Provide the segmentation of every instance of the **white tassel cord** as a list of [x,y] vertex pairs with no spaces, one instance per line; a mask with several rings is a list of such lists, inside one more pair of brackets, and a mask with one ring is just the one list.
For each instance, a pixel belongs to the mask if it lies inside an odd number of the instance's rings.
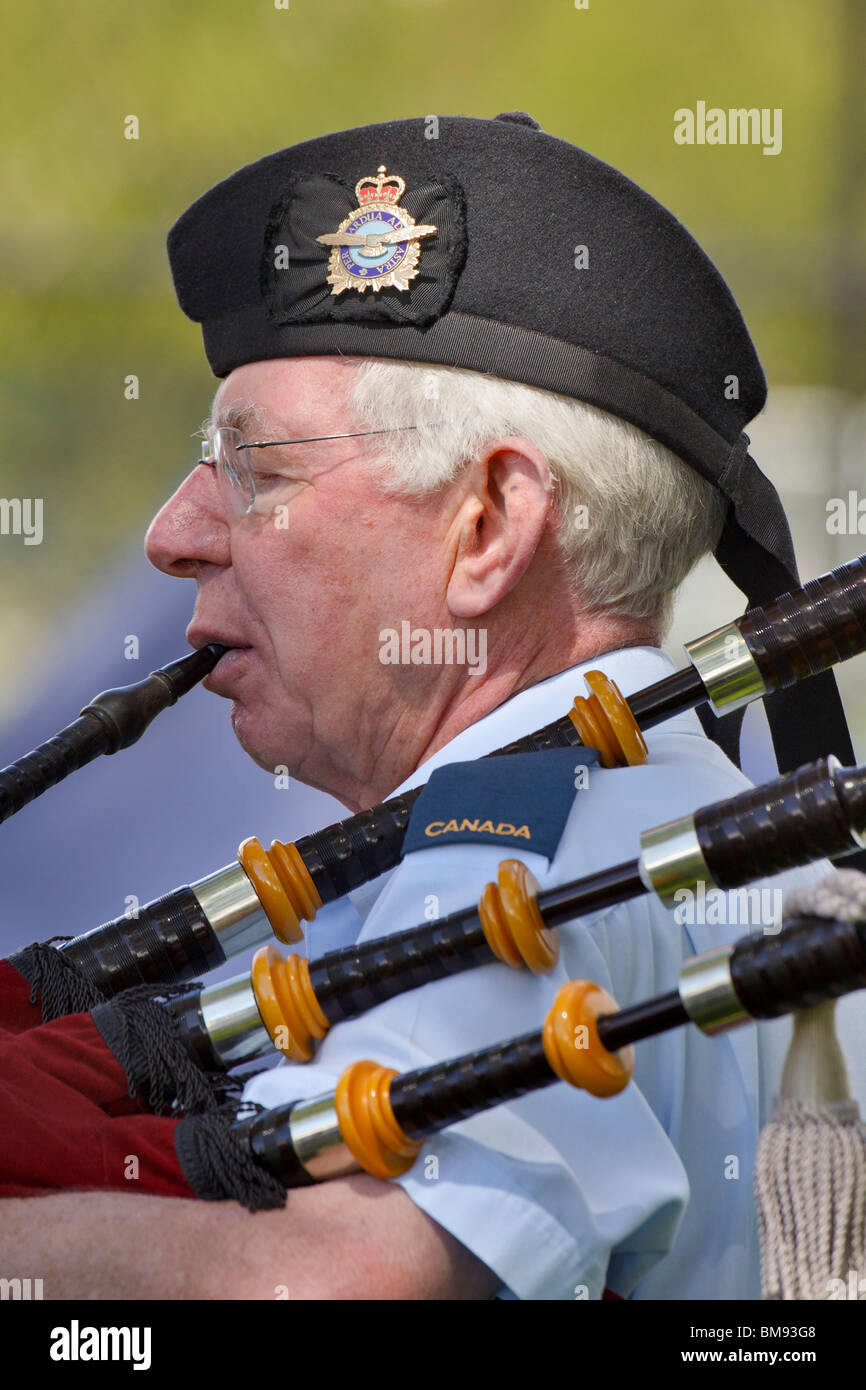
[[[835,1001],[831,1000],[795,1014],[792,1038],[771,1120],[760,1135],[754,1177],[761,1250],[763,1297],[775,1300],[822,1300],[846,1298],[866,1299],[866,1128],[860,1120],[857,1102],[851,1099],[846,1067],[834,1028]],[[866,921],[866,874],[841,869],[814,886],[791,893],[785,901],[785,916],[808,915],[847,921]]]
[[866,1128],[860,1123],[857,1104],[816,1107],[795,1100],[776,1098],[772,1118],[760,1136],[755,1169],[755,1188],[761,1249],[763,1295],[765,1299],[794,1300],[822,1300],[854,1296],[866,1300]]

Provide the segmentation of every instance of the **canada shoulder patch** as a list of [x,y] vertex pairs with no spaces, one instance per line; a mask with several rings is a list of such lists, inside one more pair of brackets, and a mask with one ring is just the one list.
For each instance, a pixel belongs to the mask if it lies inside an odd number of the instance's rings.
[[434,771],[414,806],[404,839],[403,855],[439,845],[457,843],[486,843],[525,849],[552,859],[560,842],[576,791],[589,786],[589,768],[597,764],[598,756],[594,750],[580,747],[500,756],[447,765]]

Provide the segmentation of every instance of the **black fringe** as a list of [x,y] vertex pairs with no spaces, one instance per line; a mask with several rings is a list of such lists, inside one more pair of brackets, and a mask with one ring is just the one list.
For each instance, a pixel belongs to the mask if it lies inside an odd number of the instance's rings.
[[243,1083],[222,1073],[205,1073],[182,1042],[175,1015],[160,1002],[201,987],[198,982],[169,988],[164,985],[143,985],[125,991],[90,1011],[93,1022],[126,1073],[131,1096],[137,1096],[153,1114],[172,1115],[181,1111],[193,1114],[215,1112],[228,1101],[239,1105]]
[[235,1200],[252,1212],[285,1207],[287,1191],[273,1175],[257,1165],[248,1148],[233,1129],[236,1107],[219,1112],[184,1117],[176,1127],[174,1136],[175,1150],[185,1177],[198,1199],[208,1201]]
[[[88,1012],[106,999],[105,994],[87,979],[83,972],[50,942],[32,944],[8,958],[8,962],[31,986],[29,1001],[33,1005],[40,997],[43,1023],[47,1023],[69,1014]],[[67,937],[54,937],[52,941],[60,942],[71,939]]]

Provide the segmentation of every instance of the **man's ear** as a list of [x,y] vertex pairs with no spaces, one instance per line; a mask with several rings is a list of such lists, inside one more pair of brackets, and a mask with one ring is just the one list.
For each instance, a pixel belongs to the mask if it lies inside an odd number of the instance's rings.
[[446,596],[449,608],[454,617],[472,619],[488,612],[518,584],[535,555],[549,520],[553,487],[549,465],[543,453],[530,442],[517,436],[490,441],[467,470],[467,493],[452,525],[457,529],[457,549]]

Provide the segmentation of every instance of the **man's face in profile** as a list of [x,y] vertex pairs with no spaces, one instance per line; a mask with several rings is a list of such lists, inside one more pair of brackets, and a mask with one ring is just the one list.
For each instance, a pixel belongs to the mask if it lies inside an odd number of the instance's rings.
[[[423,696],[419,668],[384,665],[379,661],[379,632],[406,620],[431,626],[442,620],[443,597],[457,547],[453,488],[421,500],[389,497],[370,478],[369,457],[378,439],[351,438],[249,451],[259,482],[261,509],[239,517],[226,509],[215,470],[201,465],[192,472],[151,523],[146,540],[147,558],[165,573],[195,578],[199,591],[187,636],[195,647],[215,639],[240,649],[222,660],[205,687],[233,701],[231,716],[236,738],[255,761],[271,771],[282,765],[314,785],[337,786],[347,742],[374,762],[394,730],[382,719],[399,681],[401,704]],[[326,357],[256,362],[233,370],[218,390],[213,409],[214,424],[231,423],[232,413],[255,407],[256,423],[243,429],[246,441],[291,440],[349,432],[360,428],[345,406],[354,369]]]

